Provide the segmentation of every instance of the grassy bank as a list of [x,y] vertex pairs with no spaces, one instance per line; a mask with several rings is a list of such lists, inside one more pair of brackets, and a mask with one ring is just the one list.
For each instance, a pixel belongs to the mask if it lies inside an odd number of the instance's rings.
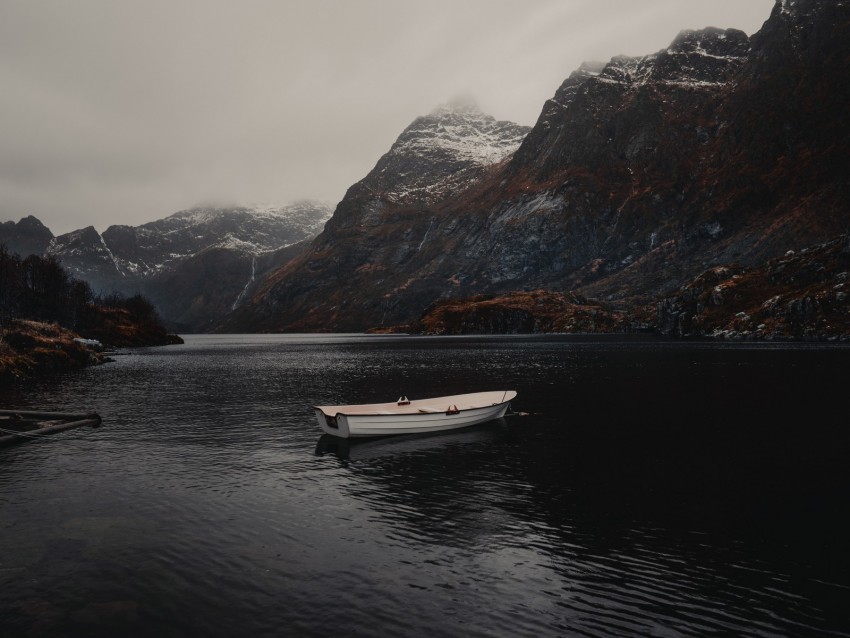
[[7,325],[0,341],[0,383],[7,383],[41,374],[76,369],[105,362],[106,356],[74,341],[79,335],[56,324],[25,320],[13,320]]

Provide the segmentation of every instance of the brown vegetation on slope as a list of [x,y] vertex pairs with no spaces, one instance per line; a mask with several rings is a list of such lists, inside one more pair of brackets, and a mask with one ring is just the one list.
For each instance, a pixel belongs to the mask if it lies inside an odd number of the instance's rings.
[[0,384],[27,377],[37,373],[61,371],[79,368],[103,362],[105,359],[103,355],[73,340],[79,335],[54,323],[50,323],[26,320],[12,320],[7,326],[5,333],[0,341]]
[[103,358],[93,354],[85,345],[76,341],[81,336],[99,341],[106,347],[149,346],[183,342],[180,337],[168,334],[150,301],[139,295],[127,298],[121,295],[95,296],[87,283],[73,278],[54,257],[29,256],[23,259],[9,252],[0,243],[0,382],[36,373],[75,368],[100,362]]
[[635,327],[630,317],[625,313],[598,302],[587,299],[571,293],[564,294],[541,290],[515,292],[502,295],[478,295],[464,299],[450,299],[438,301],[426,311],[419,320],[398,329],[413,333],[435,335],[484,334],[582,333],[619,333],[632,331]]
[[560,293],[540,290],[447,299],[432,304],[417,321],[388,329],[373,329],[372,332],[405,332],[434,335],[544,333],[621,333],[651,330],[667,336],[762,340],[794,339],[850,341],[850,236],[846,235],[829,242],[775,259],[755,268],[732,265],[711,267],[675,293],[652,304],[614,306],[585,298],[574,293]]
[[93,312],[94,317],[90,319],[86,327],[85,334],[86,338],[95,339],[110,347],[137,347],[166,345],[183,343],[183,339],[177,335],[169,333],[153,314],[146,316],[140,316],[131,309],[116,307],[97,306]]

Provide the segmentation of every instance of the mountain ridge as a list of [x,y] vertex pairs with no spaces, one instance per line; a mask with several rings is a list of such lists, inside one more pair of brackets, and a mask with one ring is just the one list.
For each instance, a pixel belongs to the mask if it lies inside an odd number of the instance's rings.
[[[646,325],[646,308],[686,293],[704,273],[718,269],[757,269],[788,252],[812,249],[848,232],[850,138],[843,120],[850,97],[850,11],[847,0],[778,0],[761,29],[750,37],[737,29],[682,29],[665,48],[643,56],[616,56],[605,62],[585,62],[567,77],[544,104],[533,128],[496,120],[468,102],[441,105],[410,123],[366,176],[350,187],[323,227],[289,244],[255,226],[248,235],[237,225],[217,224],[215,207],[181,210],[149,227],[110,226],[101,236],[89,228],[55,238],[32,224],[0,231],[36,245],[47,240],[53,251],[111,285],[131,279],[180,323],[195,329],[227,331],[356,331],[409,324],[440,300],[502,295],[515,308],[537,290],[552,294],[550,309],[573,295],[622,318],[622,325]],[[167,237],[155,251],[149,237]],[[205,222],[203,233],[189,223]],[[241,208],[231,207],[231,223]]]
[[[349,302],[339,303],[343,295],[339,289],[328,291],[326,274],[330,273],[330,282],[346,280],[346,290],[356,290],[362,281],[389,275],[383,262],[403,263],[413,260],[429,240],[434,220],[427,215],[437,204],[482,181],[519,146],[529,129],[513,123],[500,121],[468,105],[440,105],[428,115],[414,119],[365,177],[350,187],[323,231],[302,255],[268,277],[241,309],[215,329],[226,330],[231,326],[252,330],[276,329],[255,310],[257,304],[271,308],[292,303],[289,310],[295,321],[286,330],[326,329],[325,322],[334,329],[344,325],[335,323],[333,316],[344,313]],[[278,281],[288,276],[293,276],[292,289],[279,296],[275,293]],[[317,295],[305,304],[298,302],[302,293]]]
[[164,218],[137,226],[111,225],[101,234],[92,226],[55,236],[33,216],[0,225],[0,243],[5,242],[12,253],[27,250],[36,254],[56,256],[74,276],[88,282],[96,292],[107,293],[114,291],[131,295],[141,293],[151,299],[169,325],[180,330],[199,331],[228,313],[261,274],[256,271],[257,265],[266,270],[282,264],[279,260],[292,258],[298,249],[285,250],[315,236],[330,216],[330,205],[309,200],[299,200],[287,205],[204,205],[178,211]]
[[708,267],[737,262],[750,267],[783,253],[829,240],[847,229],[847,135],[842,125],[849,66],[847,5],[800,0],[776,5],[761,30],[751,38],[735,29],[684,30],[662,51],[636,58],[615,57],[604,65],[585,64],[563,82],[517,150],[500,163],[488,165],[479,177],[436,198],[400,203],[365,190],[369,176],[350,189],[326,227],[304,255],[270,277],[248,306],[220,327],[231,330],[359,330],[409,322],[436,299],[534,289],[569,291],[633,309],[675,292]]

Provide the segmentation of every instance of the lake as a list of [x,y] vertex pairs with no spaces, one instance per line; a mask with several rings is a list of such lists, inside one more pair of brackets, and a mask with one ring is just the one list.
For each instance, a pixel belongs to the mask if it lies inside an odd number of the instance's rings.
[[[850,636],[850,436],[848,428],[850,345],[675,342],[645,336],[435,337],[340,335],[189,335],[184,345],[123,351],[109,364],[0,390],[0,407],[99,412],[104,424],[0,450],[0,636],[760,636]],[[513,410],[526,413],[454,433],[345,442],[321,436],[311,404],[367,403],[499,389],[517,389]]]

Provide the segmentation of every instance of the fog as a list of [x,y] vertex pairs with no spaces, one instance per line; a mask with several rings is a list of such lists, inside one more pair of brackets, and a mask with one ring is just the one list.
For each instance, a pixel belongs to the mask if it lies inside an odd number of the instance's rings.
[[141,224],[200,203],[283,203],[306,198],[337,203],[351,184],[364,177],[411,120],[458,96],[471,96],[484,111],[498,118],[533,126],[545,101],[582,61],[651,53],[667,46],[682,28],[736,27],[752,35],[769,16],[773,0],[592,0],[402,0],[172,1],[4,1],[0,10],[0,122],[0,222],[34,214],[57,234],[90,225],[102,230],[112,223]]

